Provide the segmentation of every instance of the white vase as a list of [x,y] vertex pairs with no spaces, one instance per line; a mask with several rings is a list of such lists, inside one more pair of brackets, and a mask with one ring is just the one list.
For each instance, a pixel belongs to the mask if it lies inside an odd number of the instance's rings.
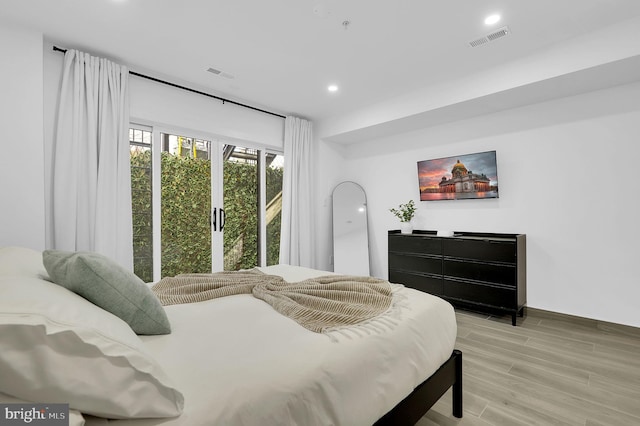
[[400,225],[401,234],[412,234],[413,228],[413,224],[412,226],[411,222],[401,222]]

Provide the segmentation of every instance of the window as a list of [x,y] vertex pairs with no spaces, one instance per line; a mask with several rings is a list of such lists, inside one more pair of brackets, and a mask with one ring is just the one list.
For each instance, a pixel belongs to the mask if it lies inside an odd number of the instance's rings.
[[279,260],[280,224],[282,205],[282,187],[283,155],[217,141],[213,141],[171,132],[161,132],[133,125],[130,130],[133,220],[134,224],[134,272],[145,281],[150,282],[182,273],[207,273],[212,271],[246,269],[261,265],[277,264]]
[[161,277],[174,276],[183,273],[210,273],[212,269],[211,204],[212,185],[211,180],[210,141],[175,134],[159,133],[162,145],[160,173],[161,177],[161,208],[160,212],[161,222]]
[[134,273],[144,281],[149,282],[153,281],[153,230],[152,226],[153,220],[152,201],[153,197],[152,184],[152,154],[151,131],[139,128],[129,128],[131,175],[133,234]]
[[241,147],[226,143],[223,147],[223,196],[224,226],[223,233],[224,255],[224,269],[229,271],[252,268],[260,264],[259,259],[260,236],[259,229],[259,210],[260,206],[259,193],[259,164],[260,154],[258,150]]
[[266,225],[266,266],[275,265],[279,263],[280,240],[281,230],[282,197],[283,181],[284,158],[281,154],[266,153],[266,213],[265,217]]

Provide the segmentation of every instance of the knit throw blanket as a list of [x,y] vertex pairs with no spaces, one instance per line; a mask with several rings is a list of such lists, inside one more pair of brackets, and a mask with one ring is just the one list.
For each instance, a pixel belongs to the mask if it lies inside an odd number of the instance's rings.
[[282,277],[265,274],[258,270],[223,272],[212,274],[184,274],[163,279],[151,288],[163,305],[197,302],[237,294],[251,294],[271,305],[276,311],[290,318],[311,331],[322,333],[352,325],[356,325],[380,315],[390,309],[392,301],[392,290],[389,282],[378,278],[340,275],[328,275],[293,283],[286,282]]

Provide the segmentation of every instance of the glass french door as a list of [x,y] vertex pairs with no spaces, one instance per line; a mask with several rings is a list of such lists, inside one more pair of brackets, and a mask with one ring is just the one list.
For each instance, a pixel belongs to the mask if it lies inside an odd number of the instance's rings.
[[184,273],[211,273],[213,257],[221,251],[215,251],[212,242],[211,232],[212,190],[212,170],[215,145],[211,141],[182,135],[160,132],[161,151],[160,156],[160,173],[161,177],[160,188],[160,229],[161,277],[173,276]]
[[261,249],[263,264],[268,266],[279,264],[281,224],[284,159],[283,155],[275,153],[266,153],[264,161],[265,164],[264,191],[265,206],[264,211],[263,232],[264,238],[262,239],[263,245]]
[[271,265],[279,263],[280,224],[282,201],[283,156],[279,154],[228,144],[223,145],[223,175],[220,181],[223,182],[223,211],[224,229],[223,236],[224,270],[248,269],[260,265]]
[[[222,174],[214,181],[222,183],[222,188],[213,191],[217,194],[222,194],[222,204],[219,199],[213,202],[224,207],[217,214],[218,234],[214,225],[213,241],[215,246],[220,247],[215,242],[222,238],[223,265],[214,264],[214,270],[236,271],[240,269],[248,269],[256,266],[278,264],[280,249],[280,220],[282,209],[282,178],[284,161],[282,155],[226,143],[219,146],[222,151]],[[213,213],[216,218],[216,206]]]
[[187,273],[206,273],[224,270],[237,270],[278,263],[279,250],[283,160],[282,155],[244,147],[225,142],[169,131],[131,129],[130,136],[132,151],[132,198],[134,209],[134,272],[145,281],[156,281],[163,277]]
[[224,220],[223,237],[224,254],[223,261],[223,269],[229,271],[252,268],[259,265],[259,213],[260,209],[259,188],[259,175],[260,151],[225,143],[223,150],[222,187],[223,197],[222,203]]

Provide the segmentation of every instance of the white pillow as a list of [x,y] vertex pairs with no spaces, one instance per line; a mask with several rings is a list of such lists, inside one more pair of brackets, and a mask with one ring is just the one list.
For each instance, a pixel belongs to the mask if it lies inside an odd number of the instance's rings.
[[[181,414],[184,403],[183,396],[172,384],[158,364],[145,350],[142,342],[124,321],[64,288],[26,273],[26,276],[0,276],[0,383],[0,391],[18,398],[34,402],[68,403],[72,409],[96,416],[112,418],[173,417]],[[40,257],[39,266],[28,270],[38,270],[43,264]],[[5,265],[6,259],[0,259],[0,265]]]
[[328,275],[337,275],[333,272],[323,271],[299,266],[295,266],[284,264],[278,264],[265,267],[257,267],[257,269],[268,275],[274,275],[281,276],[286,282],[297,282]]
[[42,252],[22,247],[0,247],[0,277],[5,276],[22,276],[41,277],[45,279],[49,279],[47,272],[42,261]]

